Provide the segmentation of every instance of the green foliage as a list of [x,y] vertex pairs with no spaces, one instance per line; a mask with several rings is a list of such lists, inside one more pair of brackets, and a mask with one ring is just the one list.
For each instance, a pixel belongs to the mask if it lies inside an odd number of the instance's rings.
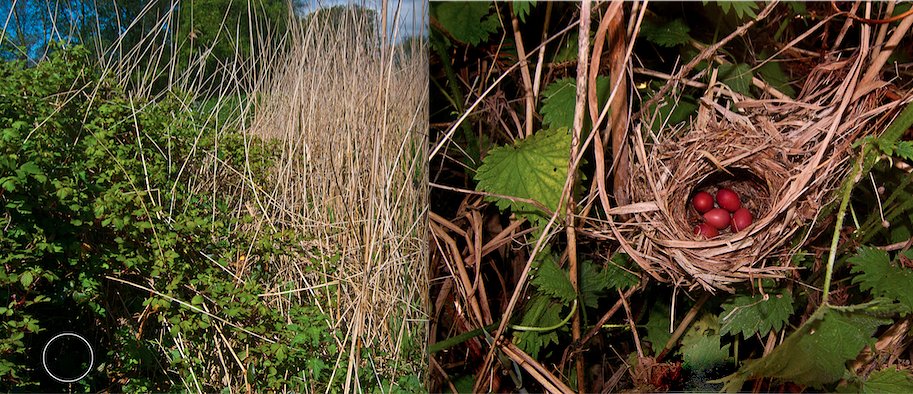
[[661,351],[671,337],[672,331],[674,328],[670,326],[671,307],[667,303],[661,302],[656,302],[649,310],[648,318],[645,327],[647,334],[643,337],[646,341],[651,343],[655,354]]
[[[531,327],[550,327],[560,323],[562,320],[561,312],[563,304],[554,298],[544,294],[536,294],[527,303],[520,325]],[[516,333],[513,340],[516,345],[525,352],[534,358],[538,358],[540,353],[543,348],[551,344],[559,344],[559,339],[557,330],[552,330],[548,331],[521,331]]]
[[477,45],[487,40],[491,34],[497,31],[500,26],[497,16],[490,14],[492,3],[484,0],[479,2],[431,2],[431,16],[455,39],[473,46]]
[[858,283],[861,289],[869,292],[876,297],[885,297],[897,301],[906,308],[906,312],[913,311],[913,271],[892,264],[889,256],[886,251],[872,247],[862,247],[857,250],[857,254],[847,260],[853,264],[850,272],[857,275],[851,280],[854,284]]
[[[509,196],[531,199],[540,203],[551,212],[560,211],[559,203],[562,199],[562,193],[568,170],[571,137],[566,128],[541,131],[513,145],[503,146],[492,149],[484,159],[475,177],[478,182],[476,190]],[[549,217],[546,212],[529,203],[501,198],[491,198],[502,211],[509,209],[515,214],[526,218],[535,223],[545,224]]]
[[780,331],[794,311],[793,296],[789,291],[769,292],[767,299],[760,295],[751,296],[738,294],[722,305],[723,311],[720,315],[720,321],[722,322],[721,333],[733,335],[742,334],[745,339],[757,334],[763,336],[768,334],[771,330]]
[[845,363],[855,358],[864,347],[872,342],[872,335],[879,326],[888,324],[892,321],[883,317],[895,307],[882,301],[850,307],[842,307],[822,306],[798,329],[792,333],[768,355],[760,359],[746,361],[742,368],[736,373],[725,378],[725,389],[730,392],[739,391],[746,380],[753,378],[768,377],[781,381],[790,382],[820,388],[841,378],[847,373]]
[[[14,300],[0,308],[0,390],[40,388],[26,348],[42,333],[85,327],[105,351],[106,364],[84,381],[84,389],[120,382],[117,391],[172,391],[180,380],[208,375],[216,360],[210,357],[215,342],[230,344],[247,365],[248,380],[264,391],[309,387],[317,382],[331,387],[329,368],[337,353],[332,331],[326,330],[326,316],[314,305],[293,305],[283,310],[268,306],[260,296],[272,275],[266,263],[252,263],[243,281],[229,275],[222,269],[249,252],[263,259],[302,252],[299,237],[292,233],[265,231],[257,235],[239,230],[235,221],[237,201],[227,190],[245,189],[227,166],[248,164],[255,182],[268,180],[275,149],[265,142],[247,139],[229,130],[219,134],[205,127],[206,116],[186,107],[183,96],[149,102],[132,98],[96,74],[83,48],[57,52],[33,68],[20,63],[0,63],[0,171],[0,224],[4,229],[0,247],[0,299]],[[214,173],[223,189],[200,193],[191,188],[196,173],[214,174],[211,157],[220,158],[221,172]],[[169,299],[182,300],[246,329],[244,333]],[[152,287],[167,298],[105,279],[109,276]],[[94,98],[84,100],[73,87],[88,87]],[[219,391],[224,383],[212,382],[205,391]],[[135,317],[146,316],[142,335]],[[183,338],[183,354],[177,351],[177,337]],[[241,377],[242,371],[231,362],[232,374]],[[60,311],[67,311],[70,321],[59,319]]]
[[[576,99],[576,81],[572,78],[564,78],[555,81],[548,85],[542,92],[543,100],[541,111],[543,118],[543,124],[550,128],[562,128],[573,129],[574,114]],[[611,92],[611,86],[609,77],[597,77],[596,83],[597,87],[597,101],[601,110]],[[589,116],[589,112],[585,110],[585,115],[584,130],[588,130],[592,125],[592,121]]]
[[[657,113],[651,124],[651,130],[658,132],[665,123],[668,126],[673,126],[681,123],[687,120],[697,112],[698,106],[697,101],[693,96],[687,95],[682,95],[677,102],[663,100],[656,104],[652,104],[647,113],[652,114]],[[651,92],[645,99],[645,101],[653,97]]]
[[548,250],[544,250],[540,252],[536,269],[530,282],[537,288],[539,292],[559,300],[564,304],[568,304],[576,298],[576,294],[571,283],[567,272],[558,267],[556,256]]
[[913,379],[908,372],[901,371],[893,367],[889,367],[872,373],[862,382],[860,387],[857,392],[869,394],[884,393],[908,393],[913,392]]
[[718,76],[718,80],[733,90],[733,91],[750,97],[750,90],[753,74],[749,65],[745,64],[723,64],[719,66]]
[[[719,0],[713,2],[716,4],[724,11],[722,12],[729,14],[733,13],[740,20],[746,19],[746,17],[753,18],[757,17],[756,12],[760,9],[756,1],[739,1]],[[704,4],[708,4],[708,0],[704,0]]]
[[536,0],[516,0],[511,3],[513,11],[520,21],[525,23],[525,18],[530,12],[532,7],[536,5]]
[[758,68],[758,72],[763,80],[776,89],[790,97],[795,97],[797,93],[793,87],[789,84],[790,80],[788,76],[783,69],[779,62],[771,61],[764,64]]
[[721,333],[719,321],[716,316],[708,313],[694,323],[682,337],[680,352],[683,358],[683,366],[692,370],[704,370],[728,362],[730,358],[730,345],[721,345]]
[[688,43],[691,39],[689,34],[690,28],[686,25],[682,19],[675,19],[670,22],[654,21],[650,19],[645,19],[641,28],[640,33],[644,38],[653,43],[665,47],[674,47]]

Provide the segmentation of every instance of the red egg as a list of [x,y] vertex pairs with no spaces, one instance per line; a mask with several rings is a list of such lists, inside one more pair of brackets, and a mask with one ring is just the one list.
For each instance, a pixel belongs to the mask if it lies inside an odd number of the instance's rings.
[[719,230],[722,230],[728,227],[730,223],[730,214],[725,209],[719,208],[714,208],[703,215],[705,222],[710,225]]
[[730,212],[735,212],[741,207],[741,203],[738,194],[731,190],[726,188],[722,188],[717,191],[716,196],[717,203],[720,207],[725,209]]
[[732,213],[732,230],[736,232],[740,231],[746,228],[751,225],[753,221],[753,217],[750,211],[745,208],[741,208]]
[[692,202],[695,209],[701,214],[705,213],[710,210],[714,208],[714,200],[712,195],[704,191],[700,191],[694,195]]
[[694,231],[695,234],[701,234],[705,239],[710,239],[719,235],[719,231],[712,226],[706,223],[702,223],[697,226],[695,226]]

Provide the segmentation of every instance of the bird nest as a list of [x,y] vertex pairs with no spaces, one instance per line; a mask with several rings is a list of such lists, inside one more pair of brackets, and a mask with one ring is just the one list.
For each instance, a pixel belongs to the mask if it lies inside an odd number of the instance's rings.
[[[845,180],[853,159],[853,143],[862,137],[884,130],[908,98],[898,99],[888,83],[861,80],[861,72],[868,64],[861,56],[820,65],[810,73],[797,99],[750,99],[727,90],[723,85],[711,83],[690,129],[666,129],[656,134],[632,133],[629,143],[630,152],[628,189],[631,215],[618,233],[623,248],[641,268],[658,280],[692,288],[733,291],[733,285],[759,278],[783,278],[791,269],[791,257],[796,251],[793,239],[801,228],[814,228],[823,207],[834,201],[836,188]],[[720,187],[727,187],[739,193],[743,204],[754,214],[754,222],[742,231],[725,233],[711,239],[705,239],[693,230],[701,218],[690,204],[691,198],[699,190],[714,192]],[[641,125],[650,125],[654,119],[642,119]]]

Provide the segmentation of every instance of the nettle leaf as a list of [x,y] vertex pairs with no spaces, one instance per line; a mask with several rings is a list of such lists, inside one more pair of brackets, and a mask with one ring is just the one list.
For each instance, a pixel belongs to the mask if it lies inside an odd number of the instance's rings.
[[624,253],[616,253],[611,258],[609,262],[604,269],[605,275],[604,275],[608,288],[615,289],[626,289],[638,285],[640,278],[634,271],[638,269],[634,263],[630,259],[628,255]]
[[719,66],[718,78],[721,82],[729,87],[735,92],[742,94],[746,96],[750,96],[750,88],[753,75],[750,66],[746,64],[723,64]]
[[474,46],[487,40],[491,34],[497,31],[500,25],[496,15],[489,15],[491,8],[491,2],[486,1],[482,2],[432,2],[432,15],[451,36],[458,40]]
[[594,308],[598,307],[598,301],[600,297],[604,296],[606,291],[609,287],[608,277],[605,270],[601,270],[596,264],[591,261],[587,260],[582,263],[579,279],[580,298],[583,305],[587,307]]
[[676,19],[670,22],[655,22],[648,19],[643,22],[640,33],[647,40],[663,47],[673,47],[688,43],[691,38],[689,35],[690,29],[682,19]]
[[566,272],[558,266],[556,256],[548,250],[542,250],[538,256],[538,266],[530,283],[537,287],[539,291],[562,301],[565,305],[569,305],[577,296]]
[[[553,212],[558,211],[568,170],[571,137],[566,128],[540,131],[528,138],[519,141],[515,144],[493,148],[484,159],[475,176],[477,183],[476,190],[535,200]],[[509,209],[515,214],[529,219],[533,222],[545,224],[550,216],[533,205],[528,203],[499,198],[490,198],[503,211]]]
[[886,251],[872,247],[860,247],[856,254],[847,260],[852,264],[851,273],[856,274],[851,283],[859,284],[861,290],[869,291],[872,295],[884,297],[898,301],[909,311],[913,311],[913,271],[892,264],[890,257]]
[[[520,324],[524,326],[539,327],[548,327],[556,325],[562,321],[560,314],[562,307],[561,303],[549,296],[540,294],[534,296],[527,304],[523,317]],[[552,330],[547,332],[529,331],[521,331],[516,333],[513,340],[518,347],[535,359],[537,359],[541,349],[550,344],[557,344],[559,341],[557,330]]]
[[882,370],[871,373],[867,379],[862,384],[862,388],[859,392],[866,393],[909,393],[913,392],[913,379],[908,372],[898,370],[894,367],[890,367]]
[[779,331],[788,320],[794,310],[792,294],[787,291],[769,293],[767,301],[761,296],[738,295],[722,305],[723,311],[719,316],[722,323],[721,333],[735,335],[741,333],[745,339],[755,334],[766,335],[772,330]]
[[[543,124],[550,128],[562,128],[573,129],[573,125],[576,97],[576,81],[572,78],[564,78],[555,81],[548,85],[542,93],[543,99],[542,107],[540,111],[543,117]],[[596,83],[597,93],[597,100],[600,110],[606,102],[611,92],[611,86],[609,77],[597,77]],[[588,111],[585,111],[585,116],[584,129],[587,130],[592,123],[589,117]]]
[[801,327],[791,334],[769,354],[763,358],[746,361],[739,371],[723,379],[725,392],[739,391],[747,380],[755,378],[768,377],[779,381],[795,383],[820,388],[824,385],[841,379],[846,372],[845,362],[856,358],[860,351],[873,340],[872,336],[878,327],[893,322],[883,317],[889,306],[883,299],[875,302],[849,307],[841,307],[821,306]]

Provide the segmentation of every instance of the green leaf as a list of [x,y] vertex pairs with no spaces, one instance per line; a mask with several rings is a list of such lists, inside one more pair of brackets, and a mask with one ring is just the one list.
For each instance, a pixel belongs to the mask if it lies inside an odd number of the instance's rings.
[[561,40],[558,50],[552,59],[552,62],[557,63],[576,60],[578,55],[578,40],[579,34],[576,29],[567,34],[565,39]]
[[723,311],[719,316],[722,323],[721,333],[735,335],[741,333],[746,339],[757,333],[763,336],[767,334],[772,330],[779,331],[788,320],[794,310],[792,294],[786,291],[769,293],[767,301],[760,295],[751,296],[745,295],[738,295],[722,305]]
[[[574,114],[576,99],[576,81],[572,78],[564,78],[555,81],[548,85],[542,92],[543,99],[543,103],[540,111],[543,117],[543,124],[550,128],[562,128],[573,129]],[[597,77],[596,83],[597,93],[597,101],[601,110],[611,92],[611,86],[609,77]],[[584,129],[587,131],[592,123],[589,117],[588,111],[585,111],[585,122]]]
[[871,373],[862,385],[861,393],[909,393],[913,392],[913,380],[908,372],[898,370],[894,367],[890,367],[882,370]]
[[[673,126],[687,120],[696,113],[698,106],[697,102],[694,97],[687,95],[682,95],[677,102],[662,100],[657,104],[652,104],[648,112],[650,114],[657,113],[652,119],[651,128],[654,132],[658,132],[664,123],[668,126]],[[646,99],[652,98],[652,93]]]
[[525,23],[525,18],[530,12],[532,7],[535,6],[536,2],[535,0],[515,0],[511,2],[514,14],[517,16],[520,21]]
[[[511,145],[503,146],[492,149],[484,159],[475,177],[478,182],[476,189],[482,191],[537,201],[553,212],[558,211],[568,170],[569,154],[571,136],[565,128],[545,131],[540,131],[530,137]],[[491,198],[502,211],[510,209],[513,213],[539,223],[547,222],[548,217],[543,211],[528,203],[499,198]]]
[[643,22],[640,34],[649,41],[664,47],[673,47],[688,43],[691,38],[689,35],[690,29],[682,19],[676,19],[670,22],[655,22],[648,19]]
[[659,353],[669,340],[674,328],[670,326],[670,321],[671,309],[669,305],[661,302],[657,302],[650,308],[649,316],[645,328],[647,332],[644,338],[646,341],[650,342],[655,353]]
[[[714,1],[726,14],[734,13],[738,19],[742,20],[747,16],[753,18],[757,17],[756,11],[760,9],[757,3],[753,1]],[[705,0],[703,4],[707,4],[707,1]]]
[[913,126],[913,103],[909,103],[887,128],[879,138],[879,142],[891,146],[895,145],[906,130]]
[[694,322],[682,338],[680,352],[683,357],[683,365],[692,370],[704,370],[726,362],[730,359],[729,352],[730,345],[721,346],[720,323],[716,316],[706,312],[700,319]]
[[458,40],[474,46],[488,39],[490,35],[498,30],[499,22],[496,16],[489,14],[491,7],[491,2],[486,1],[480,2],[468,2],[431,2],[431,8],[432,16],[449,32],[451,36]]
[[605,295],[605,292],[609,286],[608,278],[605,270],[600,270],[598,266],[591,261],[587,260],[582,263],[579,279],[580,298],[583,305],[592,308],[597,308],[598,304],[599,298]]
[[771,61],[764,64],[758,68],[758,71],[764,81],[781,92],[790,97],[796,97],[796,90],[789,84],[790,80],[789,76],[784,71],[780,63],[775,61]]
[[913,271],[905,268],[892,265],[889,255],[886,251],[872,247],[862,247],[857,250],[857,254],[847,260],[853,264],[850,272],[857,275],[853,278],[852,283],[860,285],[860,289],[868,291],[875,296],[886,297],[897,301],[906,307],[908,311],[913,311]]
[[[562,321],[560,314],[562,305],[549,296],[540,294],[534,296],[528,303],[523,317],[520,324],[524,326],[539,327],[547,327],[556,325]],[[535,359],[537,358],[542,348],[551,344],[557,344],[559,341],[557,330],[547,331],[548,332],[528,331],[517,332],[513,340],[515,344],[525,352]]]
[[608,288],[615,289],[625,289],[638,285],[640,279],[638,275],[633,272],[639,269],[630,259],[628,255],[624,253],[616,253],[611,258],[604,270],[604,277]]
[[768,377],[784,382],[790,382],[820,388],[824,385],[841,379],[847,371],[844,363],[855,358],[864,347],[872,342],[872,335],[879,326],[891,323],[891,320],[883,317],[887,306],[883,300],[862,305],[838,308],[825,305],[821,307],[798,329],[790,335],[768,355],[760,359],[746,361],[739,371],[723,379],[725,392],[739,391],[747,380],[755,378]]
[[906,160],[913,160],[913,141],[901,141],[896,144],[893,151],[893,155]]
[[33,282],[34,278],[33,274],[30,272],[25,272],[20,275],[19,280],[22,285],[24,288],[28,288]]
[[750,66],[746,64],[723,64],[719,66],[718,79],[724,84],[730,87],[735,92],[740,93],[746,96],[750,96],[750,88],[753,75]]
[[543,250],[538,256],[538,267],[530,283],[537,287],[539,291],[562,301],[565,305],[569,305],[576,297],[576,293],[569,279],[567,272],[558,267],[555,255],[548,250]]

